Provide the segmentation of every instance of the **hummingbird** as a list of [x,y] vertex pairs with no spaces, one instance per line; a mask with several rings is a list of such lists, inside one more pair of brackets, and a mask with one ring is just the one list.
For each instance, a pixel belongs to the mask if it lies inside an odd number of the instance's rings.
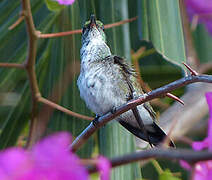
[[[113,112],[115,108],[126,103],[131,99],[135,98],[144,94],[136,78],[136,73],[132,66],[122,57],[112,54],[110,49],[107,44],[104,29],[104,24],[100,21],[96,20],[95,15],[91,15],[90,20],[85,23],[82,30],[82,46],[80,50],[81,65],[80,74],[78,78],[77,83],[80,93],[81,98],[84,100],[88,108],[94,112],[99,117],[109,112]],[[133,109],[126,112],[115,118],[120,124],[137,137],[146,141],[151,145],[157,146],[167,138],[168,138],[164,131],[155,123],[156,115],[150,104],[148,102],[140,105]],[[169,139],[169,145],[174,147],[174,143]]]

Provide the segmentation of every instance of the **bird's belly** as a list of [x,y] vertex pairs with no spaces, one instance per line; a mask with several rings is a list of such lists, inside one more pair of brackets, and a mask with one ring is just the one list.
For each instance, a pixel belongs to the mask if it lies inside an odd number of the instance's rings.
[[117,107],[117,105],[120,105],[127,101],[125,101],[125,99],[120,96],[120,93],[116,93],[115,85],[111,83],[111,82],[103,73],[99,72],[93,73],[87,73],[83,75],[81,73],[78,82],[78,86],[80,91],[80,95],[84,100],[89,109],[90,109],[95,113],[100,116],[105,114],[113,109],[113,107]]

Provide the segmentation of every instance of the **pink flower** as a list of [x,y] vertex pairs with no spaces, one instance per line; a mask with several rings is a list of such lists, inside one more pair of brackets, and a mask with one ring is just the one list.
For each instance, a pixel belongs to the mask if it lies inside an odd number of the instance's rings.
[[211,152],[212,150],[212,92],[208,92],[207,94],[206,92],[206,98],[208,105],[209,109],[209,113],[208,128],[208,137],[206,137],[203,141],[199,142],[193,142],[192,145],[193,149],[198,151],[199,150],[203,150],[201,149],[208,148]]
[[185,0],[185,2],[187,9],[188,14],[190,18],[191,21],[195,15],[197,15],[200,23],[206,24],[205,25],[206,27],[211,34],[212,34],[212,1],[210,0]]
[[31,171],[32,166],[32,162],[28,160],[28,155],[23,149],[17,148],[9,148],[11,149],[7,149],[7,150],[0,153],[0,179],[9,179],[13,180],[18,179],[16,180],[21,179],[21,176],[22,178],[24,174],[25,176],[30,169]]
[[69,5],[73,4],[75,0],[56,0],[59,4],[64,5]]
[[58,133],[58,134],[50,136],[46,138],[33,147],[30,153],[22,149],[15,148],[11,148],[4,151],[0,153],[0,179],[17,180],[44,180],[42,179],[51,180],[61,180],[59,179],[68,180],[85,180],[89,179],[88,173],[84,167],[80,163],[79,159],[76,155],[71,152],[67,150],[70,143],[70,135],[66,133]]
[[100,176],[101,180],[109,180],[110,178],[110,173],[111,165],[110,163],[105,157],[101,156],[98,158],[97,165],[97,167],[100,173]]
[[212,161],[210,160],[208,161],[199,162],[195,165],[194,174],[194,180],[209,180],[212,176]]
[[[206,92],[206,98],[209,108],[209,114],[210,114],[208,126],[208,137],[206,137],[203,141],[199,142],[193,142],[192,144],[192,148],[197,151],[199,151],[203,149],[208,148],[209,151],[212,151],[212,92],[208,92],[207,94]],[[211,176],[212,178],[212,160],[207,160],[209,161],[204,161],[196,163],[194,169],[194,180],[206,180],[210,179]],[[192,170],[191,169],[190,165],[186,162],[184,161],[180,161],[181,166],[188,170]]]

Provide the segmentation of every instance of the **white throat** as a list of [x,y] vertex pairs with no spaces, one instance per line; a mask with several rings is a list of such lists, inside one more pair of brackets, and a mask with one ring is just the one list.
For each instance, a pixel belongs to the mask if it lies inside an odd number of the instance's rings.
[[80,51],[81,61],[82,65],[86,63],[88,63],[96,61],[104,58],[110,55],[111,55],[110,49],[109,48],[105,42],[100,38],[95,38],[86,43],[83,43],[83,45]]

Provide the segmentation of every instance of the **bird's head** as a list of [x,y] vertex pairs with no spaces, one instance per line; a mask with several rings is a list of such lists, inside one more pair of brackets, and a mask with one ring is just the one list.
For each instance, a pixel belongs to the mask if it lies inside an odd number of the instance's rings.
[[95,15],[91,15],[90,20],[85,23],[82,30],[82,43],[89,42],[93,40],[100,40],[106,42],[106,37],[104,31],[104,26],[102,22],[97,20],[96,19]]

